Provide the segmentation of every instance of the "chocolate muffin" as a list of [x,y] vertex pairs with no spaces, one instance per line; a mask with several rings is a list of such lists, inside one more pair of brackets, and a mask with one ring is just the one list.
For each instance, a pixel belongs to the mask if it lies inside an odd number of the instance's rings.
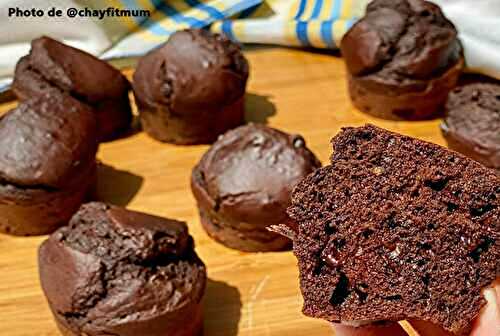
[[12,87],[19,99],[23,100],[53,92],[61,92],[69,95],[83,103],[90,106],[96,114],[99,128],[100,140],[110,140],[131,126],[132,115],[128,95],[130,85],[126,78],[116,69],[107,63],[81,50],[66,45],[48,37],[42,37],[32,41],[30,53],[19,60],[16,68]]
[[10,111],[0,119],[0,231],[17,235],[33,235],[46,234],[67,223],[72,214],[76,212],[88,192],[95,185],[96,163],[95,157],[98,143],[95,116],[92,110],[71,97],[60,94],[46,96],[40,96],[21,102],[18,107]]
[[437,5],[421,0],[375,0],[368,5],[365,16],[348,31],[341,41],[341,50],[347,66],[349,92],[355,108],[381,118],[390,119],[407,119],[411,120],[428,119],[439,115],[449,93],[455,86],[464,65],[463,51],[454,26],[443,14]]
[[293,192],[289,215],[299,226],[294,234],[294,251],[299,263],[301,288],[304,299],[303,312],[308,316],[349,324],[383,320],[417,319],[434,323],[457,335],[468,334],[471,323],[485,303],[481,290],[491,285],[500,274],[500,179],[493,171],[468,158],[439,146],[393,133],[369,125],[358,128],[346,128],[333,139],[334,152],[330,165],[317,170],[299,183]]
[[66,336],[95,335],[138,336],[201,336],[203,323],[201,302],[206,285],[206,268],[194,251],[194,244],[185,223],[149,215],[99,203],[90,203],[85,205],[74,215],[69,224],[52,234],[39,248],[39,271],[41,285],[60,331]]
[[304,139],[300,136],[287,134],[278,130],[261,125],[249,124],[227,132],[213,144],[193,170],[191,181],[191,187],[198,205],[201,222],[204,228],[213,239],[229,247],[244,251],[274,251],[286,249],[291,246],[290,240],[266,229],[269,226],[289,222],[286,210],[290,203],[290,194],[293,187],[303,178],[322,165],[306,146]]
[[446,117],[441,126],[442,132],[448,143],[449,148],[457,151],[478,161],[488,167],[496,169],[500,171],[500,85],[492,84],[481,84],[477,83],[457,88],[450,94],[446,106]]
[[133,87],[143,129],[151,136],[160,141],[178,144],[191,144],[210,143],[216,140],[217,136],[232,128],[242,125],[244,118],[244,96],[248,73],[248,64],[238,46],[225,37],[202,30],[185,30],[173,34],[166,44],[146,54],[139,62],[133,80]]

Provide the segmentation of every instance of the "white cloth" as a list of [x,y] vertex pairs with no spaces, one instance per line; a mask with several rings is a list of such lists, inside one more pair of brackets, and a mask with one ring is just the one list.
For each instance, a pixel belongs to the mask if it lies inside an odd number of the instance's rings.
[[500,0],[432,0],[441,6],[446,16],[455,24],[464,47],[468,71],[481,73],[495,78],[500,79]]
[[70,45],[96,55],[100,55],[105,50],[111,46],[120,33],[110,34],[109,30],[104,28],[99,21],[86,18],[70,18],[63,16],[59,18],[37,17],[8,17],[8,9],[17,7],[42,9],[46,12],[50,8],[55,7],[64,11],[68,8],[73,7],[80,8],[78,1],[68,0],[35,0],[29,1],[29,6],[26,6],[27,1],[11,0],[2,0],[0,15],[0,77],[10,76],[19,58],[25,55],[30,51],[30,41],[45,34]]

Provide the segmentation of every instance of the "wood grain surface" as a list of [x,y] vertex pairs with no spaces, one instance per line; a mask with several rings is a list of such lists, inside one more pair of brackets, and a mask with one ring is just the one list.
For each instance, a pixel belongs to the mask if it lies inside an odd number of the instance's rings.
[[[327,322],[306,318],[301,313],[302,300],[299,292],[296,260],[291,252],[256,254],[248,254],[228,249],[210,240],[201,228],[189,186],[189,177],[193,166],[206,150],[207,146],[174,146],[157,142],[141,132],[133,132],[129,136],[100,146],[98,157],[105,165],[99,170],[98,199],[141,211],[186,221],[196,241],[196,249],[208,267],[209,281],[205,299],[205,336],[214,336],[333,335]],[[393,122],[374,119],[352,108],[347,93],[342,59],[335,56],[282,48],[259,48],[245,51],[251,65],[251,75],[246,98],[247,120],[264,123],[292,133],[301,133],[314,153],[326,164],[331,153],[330,138],[344,126],[357,126],[369,122],[391,130],[440,144],[444,143],[438,128],[439,121],[413,122]],[[39,285],[37,267],[37,248],[44,237],[23,238],[0,235],[0,335],[16,336],[35,335],[39,336],[58,335],[56,328]],[[1,113],[15,105],[14,101],[0,106]],[[129,76],[133,71],[124,71]]]

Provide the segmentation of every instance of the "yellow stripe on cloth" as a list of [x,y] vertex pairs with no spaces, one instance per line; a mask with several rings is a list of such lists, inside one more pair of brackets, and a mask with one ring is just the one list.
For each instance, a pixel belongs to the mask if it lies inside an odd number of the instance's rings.
[[227,2],[229,1],[221,0],[213,0],[206,4],[222,12],[226,10],[230,5],[231,4]]
[[353,0],[342,0],[342,6],[340,18],[343,19],[348,19],[352,18],[353,6]]
[[210,15],[205,11],[199,9],[195,7],[192,7],[187,4],[186,4],[184,0],[175,0],[171,2],[169,2],[169,5],[180,13],[187,16],[192,17],[198,20],[202,21],[206,21],[210,19]]
[[356,0],[356,1],[352,3],[351,17],[361,17],[365,14],[366,10],[366,7],[371,0]]
[[301,44],[296,33],[297,22],[295,21],[284,21],[283,23],[283,27],[284,37],[288,44],[292,46],[300,46]]
[[210,29],[212,32],[219,33],[219,35],[222,31],[222,21],[216,21],[211,25]]
[[304,11],[301,16],[297,19],[300,21],[306,21],[312,18],[313,11],[315,4],[316,1],[306,0],[306,5]]
[[287,17],[291,19],[295,17],[298,11],[299,5],[300,0],[294,0],[292,6],[291,4],[290,8],[288,12],[288,16]]
[[[133,17],[129,17],[125,16],[112,21],[117,21],[129,31],[131,32],[139,28],[139,24],[137,23]],[[115,7],[122,10],[128,8],[127,6],[122,3],[122,1],[104,1],[111,7]],[[106,5],[104,5],[103,8],[106,8]]]
[[[142,26],[135,24],[136,28],[134,28],[133,33],[136,37],[143,40],[147,42],[157,43],[164,40],[164,37],[159,36],[154,34],[146,28],[145,30]],[[135,0],[140,8],[151,11],[149,13],[155,13],[156,7],[152,0]],[[151,18],[145,19],[147,20],[152,19]]]
[[335,42],[336,45],[339,46],[342,38],[345,34],[347,30],[347,26],[349,22],[349,20],[340,19],[340,20],[335,21],[333,25],[333,35]]
[[153,1],[151,0],[136,0],[139,6],[144,9],[146,10],[150,10],[151,11],[156,9],[156,7]]
[[173,8],[180,13],[184,14],[188,12],[188,11],[192,9],[192,7],[187,4],[186,4],[184,0],[169,0],[165,2],[166,4]]
[[323,0],[323,6],[320,13],[319,19],[322,20],[328,20],[332,18],[332,16],[333,2],[336,0]]
[[267,1],[260,5],[250,17],[253,18],[260,18],[258,17],[265,18],[277,13],[273,10],[273,6],[270,3],[274,1],[268,0]]
[[162,11],[158,10],[154,14],[150,19],[151,21],[156,23],[160,25],[160,26],[168,31],[174,31],[184,29],[186,29],[190,27],[186,22],[176,22],[169,17],[165,15]]
[[245,26],[243,25],[233,24],[232,29],[234,35],[237,36],[238,39],[244,40],[245,38]]
[[307,33],[308,39],[311,45],[315,47],[322,48],[326,48],[327,46],[321,35],[321,27],[322,21],[315,20],[309,22],[307,28]]
[[[272,8],[273,10],[278,11],[286,6],[288,9],[290,6],[290,0],[267,0],[263,1],[262,5],[266,5],[266,4]],[[298,1],[294,0],[292,2],[296,3]]]
[[221,32],[241,43],[259,43],[295,46],[311,46],[319,48],[337,48],[343,35],[353,22],[364,13],[364,9],[369,0],[197,0],[106,0],[102,2],[117,1],[126,8],[133,8],[137,7],[150,10],[153,15],[139,27],[140,20],[124,19],[125,23],[116,24],[125,32],[124,24],[132,33],[124,39],[124,43],[120,43],[113,55],[124,55],[128,52],[138,54],[142,47],[149,49],[165,41],[170,34],[178,30],[194,27],[206,27],[212,23],[211,31]]

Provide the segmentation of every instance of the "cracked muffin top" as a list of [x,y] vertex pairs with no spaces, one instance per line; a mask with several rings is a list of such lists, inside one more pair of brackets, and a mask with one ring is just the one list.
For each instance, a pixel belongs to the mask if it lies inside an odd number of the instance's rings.
[[32,41],[30,53],[22,58],[16,67],[13,88],[18,96],[25,98],[36,95],[42,95],[56,90],[68,94],[81,101],[92,106],[96,106],[104,101],[122,98],[127,95],[130,85],[125,76],[118,70],[90,54],[62,43],[49,37],[43,36]]
[[41,246],[39,252],[39,268],[42,287],[56,318],[72,331],[92,335],[98,332],[123,335],[152,334],[156,330],[160,332],[176,319],[185,320],[185,315],[193,305],[199,305],[205,289],[206,277],[205,267],[194,251],[194,244],[185,223],[132,211],[100,203],[89,203],[81,207],[67,226],[60,229],[50,236]]
[[291,135],[263,125],[249,124],[230,131],[220,137],[204,155],[193,171],[193,178],[198,188],[202,188],[211,200],[213,209],[227,215],[232,219],[264,226],[281,223],[288,218],[286,212],[291,191],[298,182],[321,165],[315,156],[306,146],[304,139],[298,135]]
[[365,16],[354,25],[342,39],[341,48],[348,69],[351,74],[364,79],[368,83],[382,83],[396,87],[400,90],[413,90],[424,86],[426,80],[439,76],[458,61],[462,54],[462,48],[457,36],[457,32],[454,26],[443,14],[438,6],[427,1],[419,0],[375,0],[368,4]]

